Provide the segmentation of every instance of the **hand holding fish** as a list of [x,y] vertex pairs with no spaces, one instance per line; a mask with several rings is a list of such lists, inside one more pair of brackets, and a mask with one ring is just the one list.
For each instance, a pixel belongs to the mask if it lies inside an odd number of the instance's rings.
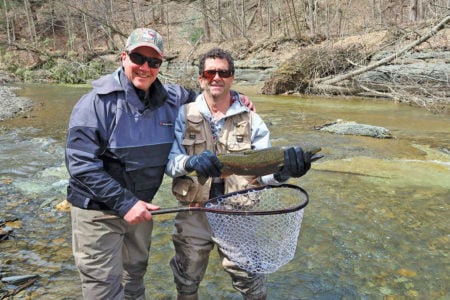
[[223,164],[219,160],[215,154],[208,150],[206,150],[197,155],[193,155],[188,158],[185,163],[185,167],[186,171],[191,172],[195,170],[198,176],[207,177],[218,177],[221,175],[221,171]]
[[274,176],[277,181],[282,182],[286,181],[291,177],[297,178],[302,176],[306,174],[311,166],[311,159],[313,155],[310,151],[303,151],[302,147],[296,146],[298,147],[291,147],[284,150],[284,164],[280,172],[276,173]]

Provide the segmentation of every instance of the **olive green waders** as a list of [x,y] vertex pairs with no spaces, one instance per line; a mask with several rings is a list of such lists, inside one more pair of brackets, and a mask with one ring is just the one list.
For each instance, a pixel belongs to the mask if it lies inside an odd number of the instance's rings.
[[152,221],[142,223],[135,225],[130,225],[122,219],[99,222],[92,222],[93,217],[104,215],[103,211],[82,209],[72,206],[71,210],[72,224],[73,253],[76,265],[80,274],[82,285],[83,298],[87,300],[118,300],[127,299],[140,300],[145,299],[145,289],[143,280],[147,267],[153,225]]

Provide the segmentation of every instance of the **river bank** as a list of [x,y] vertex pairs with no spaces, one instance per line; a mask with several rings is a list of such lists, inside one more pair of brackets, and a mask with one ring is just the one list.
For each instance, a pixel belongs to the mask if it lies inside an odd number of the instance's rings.
[[[448,113],[450,105],[449,91],[450,85],[447,75],[450,71],[450,28],[445,28],[424,43],[400,55],[393,60],[352,78],[334,92],[308,88],[308,82],[326,74],[333,74],[337,77],[363,65],[374,65],[399,52],[406,46],[409,40],[399,42],[397,37],[390,31],[382,31],[346,37],[333,41],[326,41],[316,44],[304,45],[292,40],[282,39],[275,39],[257,43],[249,48],[246,40],[234,40],[221,43],[200,43],[193,48],[183,44],[168,49],[159,77],[165,83],[177,83],[189,88],[198,89],[198,56],[211,48],[219,46],[231,52],[235,60],[235,84],[250,85],[259,89],[259,93],[270,95],[281,94],[293,95],[316,94],[323,97],[346,97],[383,98],[424,108],[435,113]],[[0,121],[18,115],[31,109],[31,102],[20,98],[13,100],[0,94]],[[109,54],[97,56],[97,63],[102,66],[103,73],[108,73],[119,66],[118,54]],[[21,81],[20,76],[2,71],[5,66],[0,61],[0,84],[9,84]],[[32,82],[43,82],[52,81],[52,70],[33,70]],[[360,93],[347,92],[354,88],[355,84],[365,87]],[[11,94],[11,89],[2,85],[2,93]],[[59,65],[70,65],[69,61],[59,59]],[[66,74],[78,74],[75,70],[64,70]],[[18,50],[17,56],[24,51]],[[87,80],[97,79],[100,75]],[[422,29],[424,33],[428,30]]]
[[18,88],[1,85],[0,88],[0,121],[2,121],[19,116],[24,116],[28,112],[32,110],[34,104],[33,100],[23,97],[18,97],[14,91]]

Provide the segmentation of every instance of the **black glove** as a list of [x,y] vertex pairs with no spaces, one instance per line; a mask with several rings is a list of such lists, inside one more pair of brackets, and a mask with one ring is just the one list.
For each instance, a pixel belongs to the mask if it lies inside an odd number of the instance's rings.
[[275,173],[274,177],[278,182],[282,182],[286,181],[290,177],[300,177],[306,174],[309,169],[310,169],[311,165],[311,161],[312,153],[308,151],[304,152],[301,147],[292,147],[284,150],[284,165],[279,173]]
[[208,150],[206,150],[197,155],[190,156],[187,160],[185,164],[185,168],[187,172],[196,171],[198,176],[209,177],[219,177],[221,174],[221,169],[223,168],[223,164],[219,160],[215,154]]

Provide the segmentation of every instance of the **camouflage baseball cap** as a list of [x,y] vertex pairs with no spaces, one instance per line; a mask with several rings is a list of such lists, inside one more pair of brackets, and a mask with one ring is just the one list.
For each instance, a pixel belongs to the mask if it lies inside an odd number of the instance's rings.
[[131,51],[139,47],[150,47],[154,49],[163,57],[163,41],[161,35],[153,29],[143,28],[138,28],[133,30],[127,40],[125,48],[125,51]]

